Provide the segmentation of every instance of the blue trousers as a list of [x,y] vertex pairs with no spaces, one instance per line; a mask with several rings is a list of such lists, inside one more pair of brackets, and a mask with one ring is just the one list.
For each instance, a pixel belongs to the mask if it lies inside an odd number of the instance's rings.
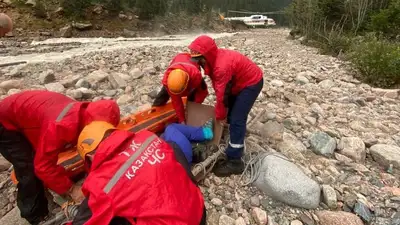
[[201,142],[205,141],[205,138],[203,132],[203,128],[201,127],[196,127],[180,124],[178,124],[174,123],[167,126],[164,133],[161,137],[162,138],[166,141],[169,142],[173,142],[177,144],[180,148],[181,149],[190,165],[191,165],[193,155],[191,142]]
[[229,97],[228,102],[229,106],[227,120],[229,124],[230,140],[226,153],[228,159],[239,159],[242,157],[244,146],[244,141],[246,130],[247,119],[250,112],[257,98],[263,87],[263,78],[257,84],[247,87],[241,91],[238,95]]

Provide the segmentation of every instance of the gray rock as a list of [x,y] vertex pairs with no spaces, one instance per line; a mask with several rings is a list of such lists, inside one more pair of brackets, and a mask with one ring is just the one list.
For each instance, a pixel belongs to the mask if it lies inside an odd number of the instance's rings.
[[319,206],[321,190],[318,183],[306,176],[299,167],[285,159],[284,156],[278,155],[268,155],[263,160],[260,167],[261,172],[258,178],[255,182],[256,187],[272,198],[292,206],[309,209],[313,209]]
[[335,84],[332,80],[329,79],[321,81],[318,85],[322,88],[325,89],[331,89]]
[[235,219],[232,218],[226,215],[221,215],[223,216],[220,216],[219,220],[218,225],[235,225]]
[[80,93],[82,93],[82,98],[85,99],[90,99],[94,97],[95,95],[96,97],[96,92],[90,89],[86,88],[81,87],[83,88],[79,88],[75,90],[82,92]]
[[6,171],[10,168],[12,164],[4,158],[5,157],[0,156],[0,172],[2,172]]
[[123,105],[133,101],[135,99],[130,95],[125,94],[121,96],[117,99],[117,104],[119,105]]
[[152,66],[147,66],[149,67],[145,67],[143,70],[144,75],[145,74],[152,75],[156,75],[156,71],[157,72],[155,68]]
[[79,75],[72,75],[74,76],[70,76],[60,82],[65,88],[70,88],[75,87],[75,85],[81,78],[81,76]]
[[332,209],[336,209],[337,205],[337,198],[335,190],[331,186],[327,185],[322,185],[323,201],[328,207]]
[[216,206],[221,206],[223,203],[221,199],[217,198],[213,198],[211,201],[212,204]]
[[259,207],[261,205],[260,200],[261,199],[257,196],[252,196],[250,199],[250,204],[255,207]]
[[391,220],[391,221],[389,225],[400,225],[400,212],[397,212],[393,217]]
[[126,37],[136,37],[138,36],[136,32],[134,31],[129,30],[125,28],[123,30],[123,36]]
[[61,93],[63,93],[65,91],[65,87],[60,83],[59,82],[55,82],[53,83],[49,83],[44,85],[47,90],[50,91]]
[[52,70],[48,70],[43,72],[39,75],[39,80],[41,84],[47,84],[55,81],[56,77],[55,79],[54,71]]
[[309,83],[309,79],[305,77],[305,72],[302,72],[298,74],[295,79],[296,83],[302,85]]
[[335,139],[331,137],[327,134],[324,132],[319,131],[312,134],[309,141],[312,149],[316,154],[327,156],[333,154],[336,147],[336,143]]
[[362,139],[357,137],[343,137],[339,143],[338,147],[339,153],[340,153],[352,159],[357,162],[364,162],[366,157],[366,152],[365,145]]
[[36,6],[36,1],[34,0],[27,0],[25,3],[25,4],[33,7]]
[[9,204],[9,200],[6,193],[4,192],[5,193],[1,193],[0,196],[0,209],[1,209]]
[[3,217],[0,220],[0,224],[3,225],[29,225],[29,224],[25,219],[21,218],[19,209],[16,207],[9,212]]
[[285,127],[281,124],[275,121],[268,121],[262,126],[261,131],[261,135],[266,138],[268,139],[279,140],[283,140],[284,128]]
[[253,218],[256,223],[256,224],[261,225],[266,225],[268,222],[268,218],[267,213],[263,210],[257,207],[253,208],[252,207],[251,214]]
[[240,217],[236,219],[235,224],[236,225],[247,225],[246,222],[243,217]]
[[107,90],[102,93],[105,95],[111,97],[115,96],[117,93],[117,91],[115,90]]
[[64,38],[68,38],[72,37],[73,33],[73,27],[71,25],[67,25],[67,26],[60,28],[60,36]]
[[81,31],[88,30],[92,29],[93,25],[90,23],[73,23],[72,26],[76,29]]
[[392,145],[379,144],[375,144],[377,145],[374,145],[370,148],[370,152],[374,160],[378,162],[381,165],[387,167],[391,164],[396,168],[400,169],[400,147]]
[[139,79],[143,77],[144,75],[144,74],[139,68],[135,68],[131,70],[130,70],[129,74],[132,78],[133,79]]
[[22,86],[22,80],[6,80],[8,81],[4,81],[0,83],[0,88],[6,91],[10,90],[11,89],[20,89]]
[[97,84],[97,83],[105,81],[109,75],[108,73],[102,70],[98,70],[94,71],[87,76],[86,75],[85,79],[92,84]]
[[360,201],[356,201],[358,202],[356,203],[353,210],[355,214],[359,216],[364,222],[369,223],[370,223],[373,217],[373,216],[370,210],[365,204]]
[[119,88],[125,89],[127,87],[127,83],[126,82],[119,74],[120,73],[113,73],[115,74],[110,74],[108,77],[108,79],[112,87],[112,88],[117,89],[121,89]]
[[286,99],[294,103],[299,105],[303,104],[307,104],[307,101],[303,98],[298,95],[292,94],[294,93],[285,92],[284,95]]
[[273,86],[278,87],[282,87],[284,85],[283,81],[279,80],[273,80],[269,83]]
[[284,132],[283,137],[283,141],[278,144],[278,148],[279,150],[284,152],[286,150],[303,152],[307,151],[307,149],[301,141],[294,135],[290,133],[286,132]]
[[80,88],[82,87],[86,88],[90,88],[91,85],[90,84],[87,80],[83,79],[81,79],[77,81],[75,85],[76,88]]
[[76,100],[79,100],[83,98],[83,93],[79,90],[67,90],[66,95],[67,95],[71,97]]

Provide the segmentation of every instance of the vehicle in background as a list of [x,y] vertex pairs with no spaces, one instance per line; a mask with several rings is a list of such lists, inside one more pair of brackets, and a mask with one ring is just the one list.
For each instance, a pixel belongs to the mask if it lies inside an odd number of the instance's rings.
[[258,15],[251,15],[253,16],[245,17],[226,17],[221,16],[221,19],[229,21],[242,21],[246,26],[255,28],[256,27],[262,27],[275,26],[276,24],[276,22],[271,18],[266,17],[268,16]]

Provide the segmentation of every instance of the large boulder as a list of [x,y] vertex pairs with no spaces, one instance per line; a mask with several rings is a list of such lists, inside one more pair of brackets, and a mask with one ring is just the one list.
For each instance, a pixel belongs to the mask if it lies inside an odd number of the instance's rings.
[[395,167],[399,169],[400,169],[400,147],[392,145],[379,144],[375,144],[377,145],[373,145],[370,149],[370,152],[374,160],[378,162],[381,165],[387,167],[391,164]]
[[255,183],[256,187],[272,198],[292,206],[309,209],[313,209],[319,207],[321,190],[319,184],[305,175],[299,167],[289,161],[283,156],[279,154],[272,154],[265,157],[261,163],[260,174]]

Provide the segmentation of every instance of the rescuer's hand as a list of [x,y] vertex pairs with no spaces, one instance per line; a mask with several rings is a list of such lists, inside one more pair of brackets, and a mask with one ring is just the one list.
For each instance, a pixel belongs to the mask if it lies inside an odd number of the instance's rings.
[[80,203],[84,200],[85,196],[84,196],[80,186],[74,184],[70,189],[68,193],[68,194],[72,199],[75,203]]

